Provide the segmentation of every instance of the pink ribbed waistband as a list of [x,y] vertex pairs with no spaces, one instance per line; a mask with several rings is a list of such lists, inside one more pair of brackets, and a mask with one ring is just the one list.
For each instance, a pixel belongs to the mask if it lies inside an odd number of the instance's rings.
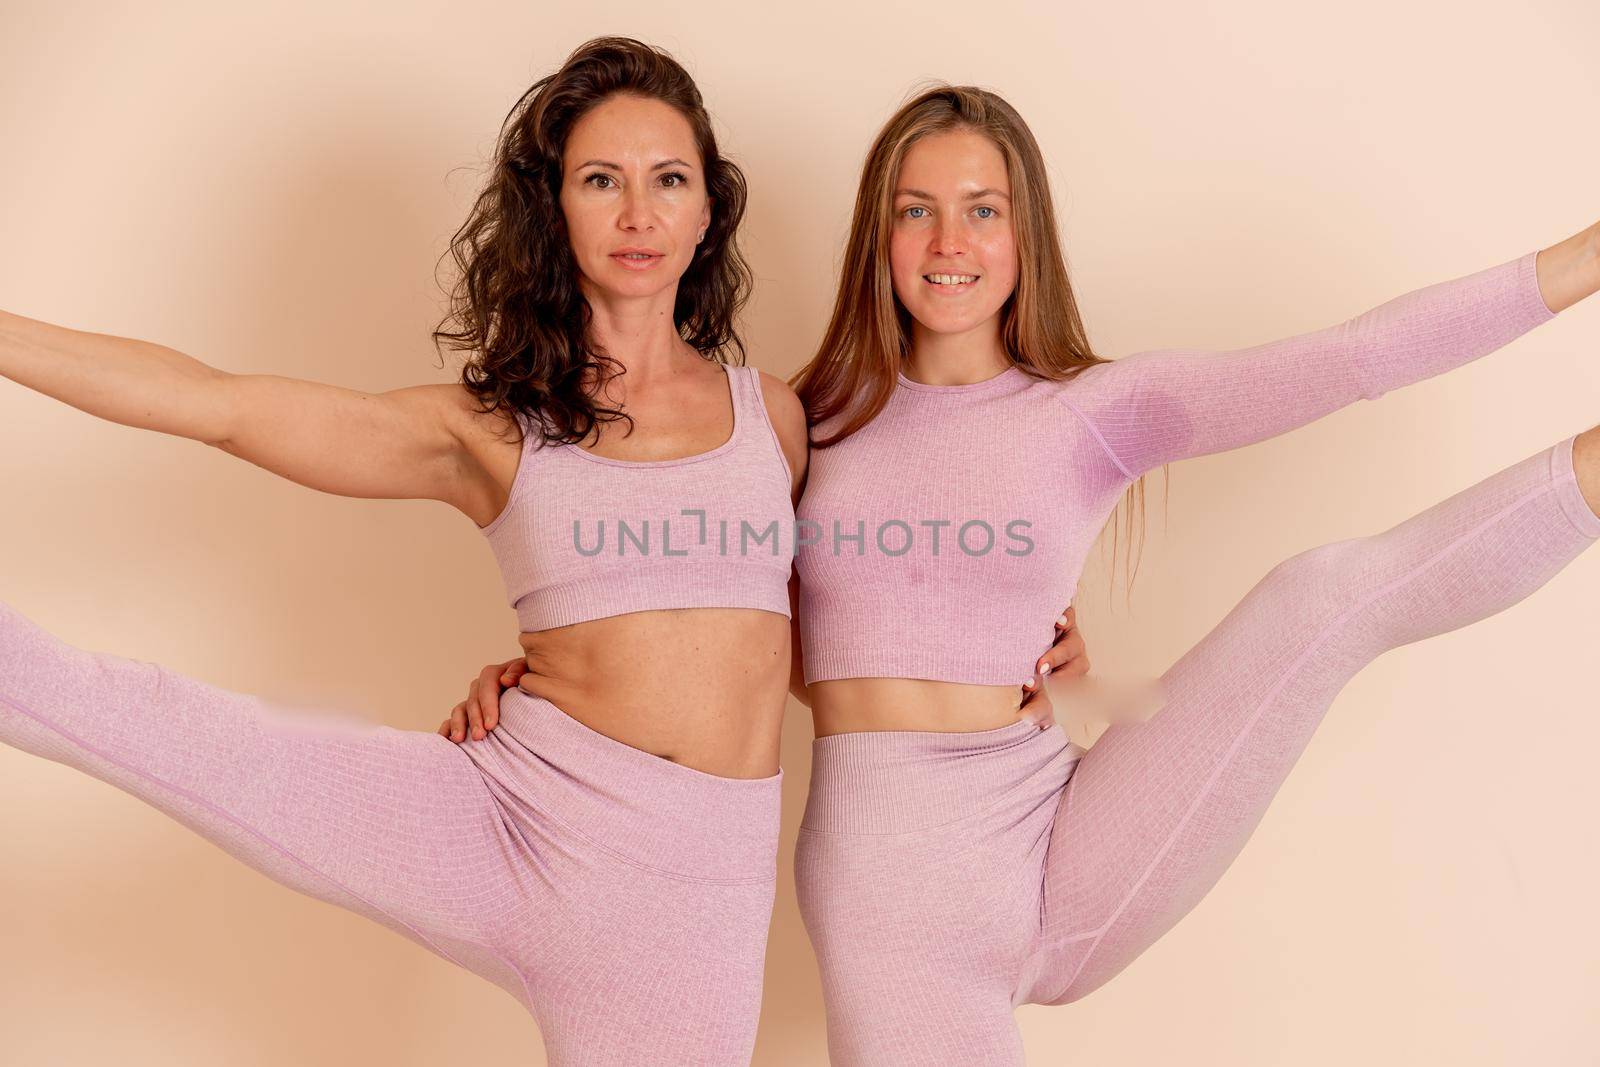
[[978,732],[878,731],[831,734],[813,740],[811,778],[802,827],[819,832],[878,834],[911,832],[946,824],[988,808],[1015,790],[1038,784],[1064,785],[1085,750],[1069,739],[1059,724],[1043,731],[1021,720],[1003,727]]
[[783,772],[761,779],[730,778],[703,772],[624,744],[584,725],[548,700],[513,686],[502,694],[500,724],[483,739],[464,746],[509,805],[527,810],[531,819],[553,817],[572,832],[634,864],[692,880],[723,883],[775,881]]

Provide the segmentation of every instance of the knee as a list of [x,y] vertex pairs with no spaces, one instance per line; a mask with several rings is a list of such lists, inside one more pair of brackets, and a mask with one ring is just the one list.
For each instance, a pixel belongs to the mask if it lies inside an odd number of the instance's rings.
[[1327,662],[1340,664],[1343,670],[1362,665],[1402,641],[1400,634],[1388,625],[1383,615],[1359,610],[1366,593],[1382,584],[1384,551],[1379,534],[1321,544],[1283,560],[1270,570],[1253,593],[1257,629],[1282,650],[1295,646],[1315,647]]
[[1362,537],[1321,544],[1288,557],[1271,568],[1260,584],[1263,589],[1272,591],[1292,605],[1296,613],[1312,612],[1323,614],[1341,605],[1345,599],[1343,593],[1360,565]]

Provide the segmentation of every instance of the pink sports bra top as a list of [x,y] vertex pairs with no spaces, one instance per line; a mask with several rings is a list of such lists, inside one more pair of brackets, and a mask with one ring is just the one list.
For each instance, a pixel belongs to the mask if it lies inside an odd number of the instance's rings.
[[519,464],[505,508],[482,530],[496,556],[509,601],[525,633],[636,611],[693,607],[747,607],[789,615],[788,585],[794,554],[791,472],[764,406],[758,369],[723,364],[733,404],[734,424],[730,439],[708,452],[667,460],[631,461],[598,456],[573,443],[547,445],[520,411],[516,417],[525,434]]

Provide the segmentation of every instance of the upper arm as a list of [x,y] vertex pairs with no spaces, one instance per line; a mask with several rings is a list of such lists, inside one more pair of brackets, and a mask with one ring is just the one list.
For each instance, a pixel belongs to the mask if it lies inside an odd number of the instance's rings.
[[[809,436],[804,406],[794,391],[784,380],[760,370],[763,401],[781,451],[791,471],[791,500],[797,506],[804,486],[809,460]],[[810,694],[804,680],[803,655],[799,622],[799,592],[797,571],[791,570],[788,586],[790,611],[791,651],[790,693],[805,706],[810,706]]]
[[764,403],[782,453],[790,468],[792,502],[797,504],[803,487],[808,463],[809,443],[805,410],[802,402],[792,388],[783,380],[764,371],[759,371]]
[[432,384],[407,387],[375,394],[276,375],[223,375],[218,384],[223,433],[213,444],[222,450],[311,489],[352,497],[439,500],[461,506],[465,470],[471,465],[462,433],[468,416],[466,390],[458,384]]

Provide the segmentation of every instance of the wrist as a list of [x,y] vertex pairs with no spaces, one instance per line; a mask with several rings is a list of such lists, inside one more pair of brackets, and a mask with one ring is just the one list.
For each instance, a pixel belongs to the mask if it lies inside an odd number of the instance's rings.
[[1600,224],[1596,224],[1540,251],[1536,260],[1537,282],[1541,295],[1552,312],[1558,313],[1600,290]]

